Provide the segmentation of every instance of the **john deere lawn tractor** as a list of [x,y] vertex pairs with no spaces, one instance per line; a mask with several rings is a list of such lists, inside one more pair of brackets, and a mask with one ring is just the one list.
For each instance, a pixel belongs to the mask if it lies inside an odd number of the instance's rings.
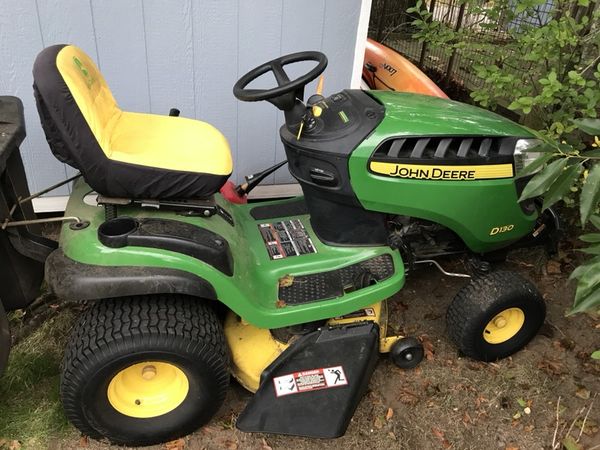
[[[284,113],[285,123],[280,130],[289,169],[304,191],[301,197],[247,204],[247,192],[285,162],[250,176],[238,187],[227,180],[233,170],[229,146],[222,133],[207,123],[180,117],[175,110],[164,116],[121,111],[94,62],[74,45],[58,45],[42,50],[34,65],[34,91],[42,123],[53,155],[79,171],[63,218],[38,219],[32,213],[21,164],[3,172],[2,242],[13,261],[13,276],[3,282],[2,300],[7,310],[24,306],[33,299],[44,266],[47,286],[59,297],[89,305],[74,328],[64,356],[60,393],[67,417],[84,434],[122,444],[137,445],[157,443],[190,433],[212,419],[224,400],[231,376],[254,394],[235,424],[243,431],[326,437],[342,436],[367,386],[380,352],[389,354],[396,365],[408,369],[420,363],[424,351],[418,339],[389,334],[386,300],[403,288],[406,274],[422,266],[436,266],[447,275],[470,278],[447,310],[448,334],[463,354],[487,362],[510,355],[527,345],[544,321],[545,305],[535,286],[515,273],[493,270],[491,264],[512,248],[543,243],[551,248],[558,222],[551,211],[540,215],[535,201],[517,201],[527,179],[516,178],[516,171],[529,157],[525,150],[536,143],[528,130],[487,111],[445,99],[406,93],[347,90],[323,97],[321,82],[317,93],[304,102],[304,87],[324,71],[328,61],[321,52],[301,52],[281,57],[256,67],[237,82],[232,91],[240,101],[268,101]],[[1,122],[12,125],[11,145],[1,149],[17,158],[24,127],[19,99],[4,96],[0,101]],[[34,227],[47,219],[63,221],[59,244],[40,238]],[[462,255],[467,263],[463,274],[444,270],[446,255]],[[291,81],[285,66],[309,60],[312,70]],[[252,88],[252,81],[271,72],[278,85],[270,89]]]

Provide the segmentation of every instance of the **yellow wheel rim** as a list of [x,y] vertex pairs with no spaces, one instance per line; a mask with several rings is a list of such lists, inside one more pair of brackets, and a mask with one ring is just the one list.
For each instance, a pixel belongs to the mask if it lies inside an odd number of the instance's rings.
[[485,341],[491,344],[499,344],[507,341],[513,337],[519,332],[523,325],[525,320],[525,313],[519,308],[513,307],[502,311],[489,321],[484,330],[483,335]]
[[189,380],[182,370],[171,364],[160,362],[142,362],[130,366],[117,373],[109,384],[107,393],[110,404],[118,411],[127,416],[137,418],[150,418],[160,416],[175,410],[185,399],[189,390]]

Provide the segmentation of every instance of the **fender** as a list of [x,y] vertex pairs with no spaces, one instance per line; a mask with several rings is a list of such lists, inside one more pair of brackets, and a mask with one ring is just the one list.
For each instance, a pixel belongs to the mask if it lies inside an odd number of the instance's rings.
[[129,296],[178,293],[211,300],[217,300],[216,293],[212,285],[205,280],[195,275],[181,270],[155,267],[110,266],[90,265],[78,262],[67,257],[60,248],[49,255],[45,267],[45,278],[51,290],[57,297],[70,300],[79,301],[96,300]]

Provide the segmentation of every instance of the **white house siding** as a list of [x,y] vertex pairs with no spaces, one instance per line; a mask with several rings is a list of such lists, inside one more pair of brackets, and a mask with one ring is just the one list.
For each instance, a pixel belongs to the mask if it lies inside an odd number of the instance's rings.
[[[362,59],[362,43],[357,41],[357,32],[368,20],[368,0],[36,0],[0,0],[0,95],[17,95],[24,103],[28,137],[21,148],[31,190],[35,191],[64,179],[75,171],[54,158],[45,141],[33,100],[31,69],[36,56],[44,47],[60,43],[73,43],[82,48],[98,63],[121,107],[127,110],[167,114],[171,107],[180,108],[182,115],[210,122],[222,131],[229,140],[235,163],[234,180],[284,159],[284,153],[277,132],[282,122],[282,113],[266,102],[242,103],[233,98],[232,87],[238,77],[259,64],[283,54],[304,50],[321,50],[330,58],[325,83],[325,93],[350,87],[356,53]],[[293,181],[286,170],[281,170],[268,182],[287,183]],[[68,195],[68,188],[64,187],[51,195]],[[314,90],[314,82],[306,91]]]

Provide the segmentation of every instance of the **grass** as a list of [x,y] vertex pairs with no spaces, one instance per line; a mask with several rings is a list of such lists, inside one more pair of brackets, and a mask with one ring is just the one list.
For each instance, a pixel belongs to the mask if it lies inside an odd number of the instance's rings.
[[[33,449],[44,448],[52,438],[60,438],[72,429],[63,414],[59,399],[59,385],[60,363],[65,342],[74,321],[75,313],[69,310],[65,310],[45,321],[40,327],[12,349],[7,369],[0,381],[0,443],[3,438],[9,442],[15,440],[19,441],[24,449]],[[12,323],[18,327],[18,323]]]

